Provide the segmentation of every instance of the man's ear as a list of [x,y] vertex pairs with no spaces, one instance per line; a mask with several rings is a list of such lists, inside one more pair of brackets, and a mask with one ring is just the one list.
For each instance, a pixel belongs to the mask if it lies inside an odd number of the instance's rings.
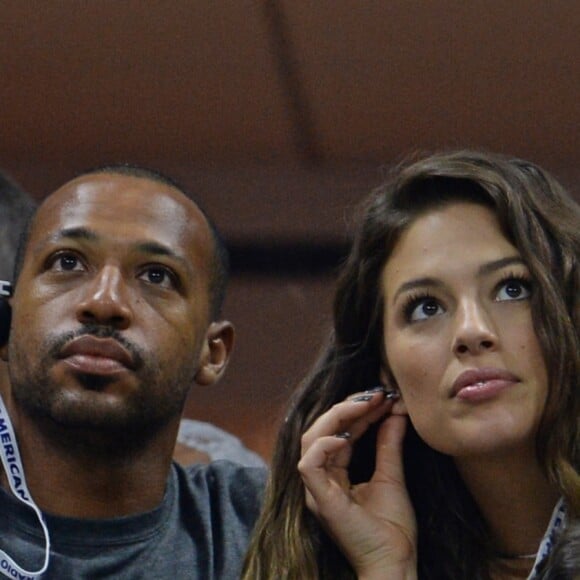
[[392,409],[392,414],[397,415],[408,415],[406,405],[401,391],[394,377],[390,371],[386,369],[384,365],[381,365],[380,374],[380,380],[382,385],[389,391],[397,391],[399,398],[395,400]]
[[211,385],[218,381],[224,373],[234,344],[235,332],[233,325],[227,321],[220,321],[218,322],[212,322],[209,327],[201,350],[200,359],[200,365],[195,377],[195,382],[200,385],[205,386]]

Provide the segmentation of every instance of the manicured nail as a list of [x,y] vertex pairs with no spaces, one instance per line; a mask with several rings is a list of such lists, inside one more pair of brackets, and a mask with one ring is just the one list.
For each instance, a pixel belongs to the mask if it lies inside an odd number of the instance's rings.
[[352,399],[352,402],[363,402],[370,401],[373,397],[373,395],[369,394],[365,395],[360,395]]
[[351,433],[346,431],[344,432],[343,432],[335,434],[336,439],[337,438],[346,439],[350,439],[352,435],[351,434]]
[[373,394],[379,392],[387,392],[385,387],[382,385],[378,385],[378,386],[371,388],[365,391],[365,393],[369,394]]
[[389,391],[385,393],[385,398],[388,399],[396,400],[400,398],[400,394],[398,391],[394,390],[393,391]]

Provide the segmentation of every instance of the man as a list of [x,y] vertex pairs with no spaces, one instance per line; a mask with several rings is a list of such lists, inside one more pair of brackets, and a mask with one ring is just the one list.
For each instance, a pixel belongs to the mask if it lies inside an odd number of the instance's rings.
[[0,279],[9,281],[12,277],[14,264],[14,258],[22,231],[34,208],[34,203],[28,194],[14,182],[4,173],[0,172]]
[[[28,194],[22,189],[5,174],[0,171],[0,300],[10,293],[9,292],[6,282],[12,280],[14,261],[20,237],[25,225],[34,209],[34,203]],[[0,360],[0,393],[8,403],[9,397],[9,385],[7,368],[4,362]],[[0,302],[0,320],[5,316],[9,316]],[[0,325],[0,342],[3,341],[2,329]]]
[[[264,471],[221,463],[182,469],[171,462],[182,409],[191,383],[209,387],[223,375],[234,339],[233,325],[219,319],[226,277],[225,252],[213,225],[175,183],[146,169],[118,166],[91,171],[62,186],[42,203],[30,225],[24,250],[18,263],[9,342],[0,351],[9,365],[19,446],[30,494],[45,515],[52,546],[48,570],[42,578],[173,578],[238,578],[248,537],[258,511]],[[2,489],[0,493],[0,547],[26,570],[40,569],[43,559],[43,535],[30,510]]]

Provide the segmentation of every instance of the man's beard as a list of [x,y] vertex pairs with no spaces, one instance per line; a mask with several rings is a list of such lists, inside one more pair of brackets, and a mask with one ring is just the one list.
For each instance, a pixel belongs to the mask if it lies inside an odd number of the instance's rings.
[[[54,337],[49,336],[39,351],[46,353],[34,364],[34,352],[31,359],[15,347],[10,350],[10,376],[14,401],[21,411],[35,421],[47,436],[70,452],[81,451],[94,456],[102,454],[112,459],[137,452],[175,417],[181,415],[187,394],[195,374],[195,369],[180,367],[178,360],[162,369],[157,358],[136,346],[114,329],[88,324],[76,332]],[[105,404],[90,404],[85,395],[76,400],[49,373],[65,343],[84,335],[115,339],[130,353],[135,363],[134,375],[141,379],[136,391],[126,394],[124,404],[112,406]],[[78,373],[74,376],[86,394],[93,390],[97,401],[101,392],[117,379],[110,377]]]

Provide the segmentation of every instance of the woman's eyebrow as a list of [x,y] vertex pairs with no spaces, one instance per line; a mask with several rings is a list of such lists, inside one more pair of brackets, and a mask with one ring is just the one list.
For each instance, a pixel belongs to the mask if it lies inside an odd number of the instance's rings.
[[396,291],[393,297],[393,302],[395,302],[400,294],[412,290],[419,288],[426,287],[442,287],[443,285],[441,281],[435,278],[429,277],[423,277],[421,278],[413,279],[403,283]]
[[480,266],[478,270],[478,276],[484,276],[492,273],[507,266],[516,264],[519,265],[525,265],[524,262],[520,256],[510,256],[504,258],[486,263]]
[[[436,288],[444,286],[441,281],[432,277],[424,277],[406,281],[398,288],[393,297],[393,302],[396,301],[400,294],[419,288],[428,287]],[[509,256],[507,257],[492,261],[481,265],[478,269],[477,276],[482,277],[488,275],[507,266],[515,264],[520,265],[525,265],[520,256]]]

